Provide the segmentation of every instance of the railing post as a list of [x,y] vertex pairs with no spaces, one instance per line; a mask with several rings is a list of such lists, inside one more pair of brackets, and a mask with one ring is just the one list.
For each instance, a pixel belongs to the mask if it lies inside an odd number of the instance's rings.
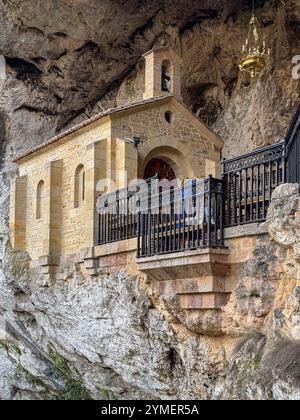
[[208,182],[208,246],[211,246],[211,209],[211,197],[212,175],[209,175]]
[[141,255],[141,219],[140,202],[140,198],[139,201],[139,209],[137,215],[137,257],[140,257]]
[[225,177],[226,176],[222,175],[221,184],[221,200],[220,219],[220,246],[224,246],[224,236],[225,216],[226,197],[225,186]]
[[287,169],[286,152],[286,145],[284,142],[283,146],[283,150],[282,165],[282,182],[285,183],[286,183],[287,175]]
[[149,254],[151,254],[151,212],[152,192],[152,185],[148,183],[148,201],[147,206],[148,204],[147,212],[146,223],[145,223],[147,235],[146,245],[147,249],[146,253]]

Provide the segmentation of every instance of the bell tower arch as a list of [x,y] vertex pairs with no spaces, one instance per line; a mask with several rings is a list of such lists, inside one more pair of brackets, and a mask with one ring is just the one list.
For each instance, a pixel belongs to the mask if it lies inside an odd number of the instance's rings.
[[156,48],[143,55],[146,63],[145,70],[145,88],[144,99],[148,99],[166,94],[172,94],[182,101],[181,90],[181,69],[182,59],[171,47],[162,47],[160,48]]

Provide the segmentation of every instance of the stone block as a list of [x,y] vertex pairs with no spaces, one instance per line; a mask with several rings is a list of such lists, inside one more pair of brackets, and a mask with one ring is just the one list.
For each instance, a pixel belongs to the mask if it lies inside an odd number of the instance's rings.
[[85,259],[84,262],[84,267],[87,269],[92,269],[97,268],[99,264],[98,265],[98,260],[97,258],[95,259]]
[[46,265],[42,266],[41,265],[41,270],[43,274],[53,274],[53,275],[57,273],[57,270],[58,266]]
[[58,256],[50,255],[46,255],[38,258],[38,265],[41,266],[58,266],[60,262],[60,257]]
[[157,281],[156,286],[157,291],[161,294],[174,294],[172,293],[181,294],[193,294],[197,293],[220,292],[225,292],[225,286],[226,282],[225,278],[217,278],[213,276],[204,276],[197,278],[183,278],[175,280]]
[[199,309],[203,310],[210,309],[220,309],[227,304],[230,294],[222,293],[201,293],[203,294],[198,294],[180,295],[179,297],[180,305],[182,309]]
[[95,258],[95,247],[89,247],[81,250],[80,255],[80,259],[82,260],[91,259]]

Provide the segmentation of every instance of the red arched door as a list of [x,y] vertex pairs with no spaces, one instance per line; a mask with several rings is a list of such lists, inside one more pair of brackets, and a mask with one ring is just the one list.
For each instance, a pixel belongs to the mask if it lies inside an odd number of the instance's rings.
[[176,177],[174,170],[172,169],[170,165],[161,159],[157,158],[153,158],[155,159],[150,160],[145,169],[144,175],[144,179],[148,179],[153,177],[158,174],[159,179],[166,179],[170,181],[174,180]]

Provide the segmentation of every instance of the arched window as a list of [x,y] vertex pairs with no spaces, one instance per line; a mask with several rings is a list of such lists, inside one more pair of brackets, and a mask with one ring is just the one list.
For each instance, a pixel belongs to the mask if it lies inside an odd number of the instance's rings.
[[169,60],[165,60],[162,64],[162,71],[161,86],[161,90],[164,92],[171,92],[171,64]]
[[44,182],[42,179],[37,186],[36,201],[36,219],[38,220],[42,219],[43,210],[42,205],[43,207],[44,189]]
[[81,163],[77,168],[75,172],[75,188],[74,207],[76,208],[80,207],[80,205],[85,199],[85,172],[84,167]]

